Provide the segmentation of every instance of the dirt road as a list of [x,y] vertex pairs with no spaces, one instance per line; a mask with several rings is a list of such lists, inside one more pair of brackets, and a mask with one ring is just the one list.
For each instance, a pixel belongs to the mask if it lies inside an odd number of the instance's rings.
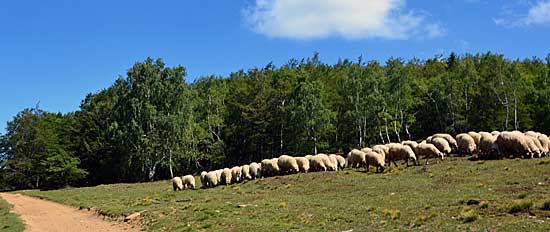
[[91,211],[84,211],[68,206],[19,194],[0,193],[0,196],[12,205],[13,205],[12,212],[19,215],[26,225],[26,231],[32,232],[37,231],[47,232],[50,231],[62,232],[67,231],[95,231],[139,231],[139,229],[123,223],[109,222],[101,219]]

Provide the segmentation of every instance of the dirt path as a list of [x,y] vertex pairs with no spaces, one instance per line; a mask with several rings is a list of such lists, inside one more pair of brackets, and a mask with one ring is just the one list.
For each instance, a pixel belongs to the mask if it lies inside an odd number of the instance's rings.
[[26,225],[26,231],[32,232],[37,231],[54,231],[58,232],[67,231],[95,231],[139,231],[139,229],[131,227],[130,225],[105,221],[101,219],[91,211],[84,211],[68,206],[19,194],[0,193],[0,197],[4,198],[8,202],[13,205],[12,212],[19,215]]

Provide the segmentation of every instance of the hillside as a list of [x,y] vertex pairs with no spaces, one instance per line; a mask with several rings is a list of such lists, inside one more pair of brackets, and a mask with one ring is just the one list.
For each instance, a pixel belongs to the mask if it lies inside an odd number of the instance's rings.
[[[406,168],[401,167],[385,174],[366,173],[362,170],[347,170],[336,172],[302,174],[261,179],[235,185],[173,193],[170,181],[161,181],[149,183],[104,185],[95,187],[67,189],[51,191],[21,191],[25,194],[44,198],[78,207],[99,209],[104,214],[113,216],[128,215],[134,212],[144,211],[141,223],[144,229],[151,231],[251,231],[260,228],[266,231],[333,231],[410,230],[443,231],[547,231],[550,226],[550,211],[543,209],[544,202],[550,202],[550,158],[521,160],[471,161],[461,158],[450,158],[439,164]],[[467,205],[469,200],[478,200],[480,204]]]

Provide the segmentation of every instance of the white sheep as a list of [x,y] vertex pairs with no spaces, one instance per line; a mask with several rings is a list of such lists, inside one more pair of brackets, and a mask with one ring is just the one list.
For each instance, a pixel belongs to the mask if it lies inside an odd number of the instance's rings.
[[327,170],[327,168],[324,163],[320,156],[309,156],[308,158],[310,166],[310,170],[315,171],[322,171],[326,172]]
[[477,148],[478,147],[479,147],[481,136],[479,133],[473,131],[469,131],[471,132],[468,132],[468,136],[469,135],[473,138]]
[[495,142],[498,147],[499,153],[506,155],[510,155],[516,157],[520,156],[521,157],[533,157],[533,152],[531,149],[534,144],[530,144],[526,137],[523,133],[515,131],[511,132],[505,131],[500,133],[496,138]]
[[388,159],[388,166],[391,166],[391,162],[393,162],[396,167],[397,165],[395,161],[398,160],[404,160],[408,167],[409,165],[408,160],[412,160],[415,165],[418,165],[417,159],[415,154],[412,149],[408,146],[396,143],[394,144],[388,144],[389,148],[389,151],[388,156],[385,157]]
[[357,149],[352,149],[348,154],[347,159],[348,157],[347,164],[348,162],[348,167],[353,168],[362,167],[366,166],[366,153],[362,151]]
[[458,147],[458,151],[463,153],[465,154],[472,155],[477,149],[476,143],[473,137],[466,133],[461,133],[456,136],[457,145]]
[[217,183],[219,184],[223,183],[220,181],[222,181],[221,179],[221,175],[223,171],[223,169],[219,169],[215,171],[215,174],[217,178]]
[[299,171],[299,167],[295,158],[287,155],[282,155],[278,158],[278,162],[277,164],[280,169],[280,172],[284,174],[291,174],[298,173]]
[[374,151],[384,156],[385,158],[388,155],[389,151],[389,147],[385,145],[377,145],[373,146],[373,151]]
[[411,147],[411,148],[414,152],[415,147],[418,146],[418,143],[414,141],[406,140],[408,141],[402,141],[401,144],[404,145]]
[[338,169],[340,170],[344,169],[346,165],[346,161],[345,158],[339,155],[334,154],[330,154],[332,155],[329,155],[329,157],[334,157],[336,160],[338,164]]
[[250,167],[250,173],[251,179],[256,179],[261,177],[261,166],[257,163],[254,162],[249,165]]
[[440,151],[447,155],[451,153],[451,148],[447,140],[443,138],[439,137],[433,137],[431,140],[431,142],[427,142],[436,146],[438,149]]
[[328,171],[337,171],[337,163],[333,163],[329,157],[328,156],[328,155],[321,153],[320,153],[316,155],[319,157],[320,157]]
[[242,171],[242,167],[238,166],[235,166],[231,168],[231,182],[233,183],[237,183],[241,181]]
[[184,189],[195,189],[196,187],[195,182],[195,178],[191,175],[186,175],[181,178],[182,180],[183,185]]
[[363,152],[372,151],[372,149],[368,147],[366,147],[359,150]]
[[300,172],[307,173],[309,171],[310,167],[310,163],[308,159],[304,157],[295,157],[297,164],[299,168]]
[[215,171],[212,171],[207,173],[204,178],[205,180],[205,184],[202,185],[205,187],[213,187],[217,186],[219,182],[219,177],[218,179],[217,173],[219,173],[219,170]]
[[208,172],[204,171],[202,171],[200,175],[200,179],[202,186],[206,186],[206,176]]
[[229,185],[231,184],[232,176],[232,170],[228,168],[224,168],[221,173],[221,179],[220,184]]
[[449,144],[452,149],[457,149],[458,147],[457,141],[450,135],[449,134],[441,133],[437,133],[432,136],[432,138],[438,138],[436,137],[443,138],[449,143]]
[[251,180],[252,178],[250,172],[250,166],[245,164],[244,166],[243,164],[241,171],[242,169],[241,175],[242,173],[241,177],[241,180]]
[[173,179],[172,177],[173,190],[176,191],[183,190],[184,186],[183,188],[183,183],[181,177],[174,177]]
[[547,135],[543,134],[541,134],[536,138],[538,138],[540,142],[543,147],[543,151],[546,156],[548,156],[550,151],[550,141]]
[[268,176],[274,176],[279,174],[280,170],[280,169],[278,166],[278,159],[276,158],[272,158],[274,159],[266,159],[262,160],[261,165],[262,171],[262,175],[267,177]]
[[479,156],[482,157],[488,157],[498,152],[498,146],[496,143],[496,136],[494,136],[490,133],[486,132],[479,132],[480,136],[481,136],[479,146]]
[[429,144],[424,141],[419,144],[418,144],[414,150],[417,159],[423,158],[427,160],[425,164],[427,165],[430,158],[440,158],[442,161],[444,158],[444,154],[437,149],[433,144]]
[[365,153],[366,168],[367,172],[369,171],[369,167],[372,166],[376,167],[376,172],[383,172],[384,170],[385,162],[384,157],[383,155],[373,151],[369,151]]

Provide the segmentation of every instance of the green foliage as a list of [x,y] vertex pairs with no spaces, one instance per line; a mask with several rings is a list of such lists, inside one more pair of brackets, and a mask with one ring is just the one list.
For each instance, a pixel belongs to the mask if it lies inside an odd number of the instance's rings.
[[507,212],[513,214],[521,212],[528,210],[533,206],[533,202],[530,200],[523,199],[521,200],[515,200],[511,203],[509,205],[507,209]]
[[[146,181],[252,162],[285,154],[302,155],[318,152],[331,153],[346,152],[353,148],[411,139],[419,140],[437,132],[460,133],[469,131],[518,130],[534,130],[550,134],[550,55],[544,60],[539,59],[509,60],[502,55],[490,53],[482,54],[452,54],[448,57],[436,56],[425,60],[392,58],[382,63],[375,61],[365,62],[361,56],[355,61],[344,59],[333,65],[322,63],[317,53],[309,59],[291,60],[279,68],[269,63],[265,67],[237,71],[225,77],[215,76],[202,77],[189,84],[185,81],[185,67],[166,67],[162,60],[149,58],[132,66],[127,73],[106,89],[86,96],[78,111],[63,115],[45,112],[38,109],[24,110],[8,124],[7,134],[0,136],[0,189],[40,188],[46,179],[56,187],[69,184],[83,186],[108,183]],[[83,173],[79,168],[87,172],[86,178],[81,178]]]

